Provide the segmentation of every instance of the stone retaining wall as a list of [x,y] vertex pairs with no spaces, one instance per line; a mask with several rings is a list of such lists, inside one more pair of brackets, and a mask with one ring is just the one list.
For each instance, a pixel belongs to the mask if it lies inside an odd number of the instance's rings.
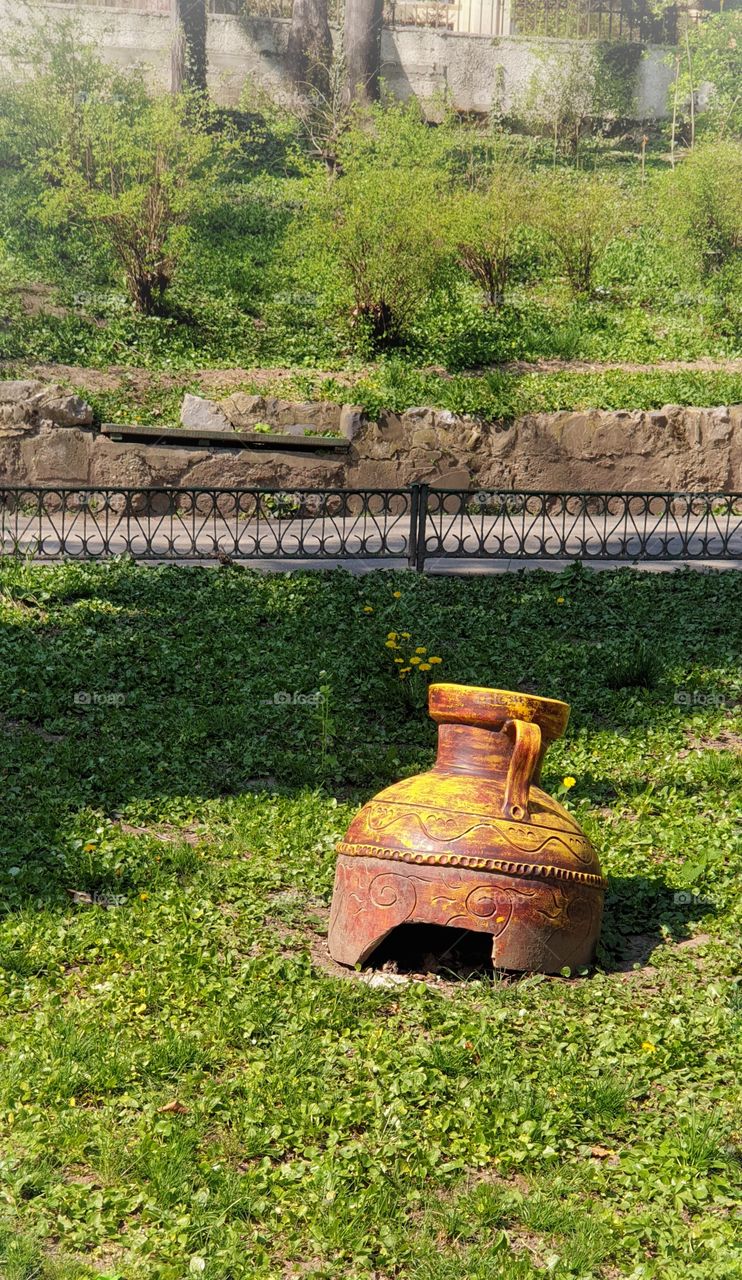
[[[742,406],[699,408],[668,406],[658,411],[586,411],[528,415],[508,425],[494,424],[432,408],[412,408],[401,414],[383,413],[375,423],[354,405],[304,405],[236,393],[218,406],[235,425],[235,448],[207,449],[164,443],[177,438],[177,430],[163,430],[163,443],[117,442],[103,437],[94,429],[92,412],[85,402],[59,388],[35,382],[0,382],[0,485],[127,487],[302,487],[395,488],[420,480],[439,487],[480,489],[706,491],[735,492],[742,490]],[[262,420],[281,426],[308,423],[316,430],[334,430],[351,441],[347,455],[301,448],[301,436],[292,435],[282,450],[238,446],[239,432]]]

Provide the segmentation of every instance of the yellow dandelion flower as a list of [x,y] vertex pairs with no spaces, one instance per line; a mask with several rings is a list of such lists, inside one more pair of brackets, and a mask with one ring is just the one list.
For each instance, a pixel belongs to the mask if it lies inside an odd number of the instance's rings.
[[412,656],[409,661],[411,665],[417,665],[421,663],[421,658],[417,656]]
[[430,664],[426,662],[421,662],[419,668],[420,671],[427,671],[431,669]]
[[559,606],[565,603],[565,598],[562,596],[560,596],[556,598],[556,602]]
[[149,898],[149,894],[145,892],[143,892],[139,894],[139,896],[140,900],[145,901]]
[[387,635],[387,640],[396,640],[398,637],[398,633],[395,631],[390,631]]
[[644,1052],[653,1053],[657,1052],[657,1047],[652,1042],[648,1041],[644,1041],[641,1047]]
[[439,664],[442,662],[442,658],[438,656],[429,656],[428,660],[430,664]]
[[415,652],[418,654],[423,655],[427,653],[427,651],[426,647],[420,646],[416,648]]
[[404,661],[405,660],[399,657],[394,658],[395,665],[396,664],[402,665]]
[[410,639],[412,634],[406,631],[404,631],[400,633],[401,637],[405,639]]
[[394,592],[393,593],[393,598],[396,599],[400,599],[402,594],[401,591],[396,591]]
[[397,649],[399,646],[396,640],[389,639],[385,643],[385,647],[392,649]]
[[369,605],[365,605],[367,606],[364,606],[363,612],[367,614],[373,613],[373,607]]
[[576,779],[572,776],[565,776],[562,781],[563,787],[568,790],[576,785]]

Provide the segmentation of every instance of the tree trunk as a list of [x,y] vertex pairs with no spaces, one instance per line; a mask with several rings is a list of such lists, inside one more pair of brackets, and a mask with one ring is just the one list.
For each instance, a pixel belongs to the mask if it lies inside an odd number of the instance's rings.
[[327,0],[293,0],[292,20],[287,49],[289,71],[294,85],[303,93],[313,89],[323,97],[328,99],[330,92],[330,69],[333,53],[332,37],[329,24]]
[[206,0],[170,0],[173,32],[171,51],[171,91],[176,94],[187,88],[205,95],[207,88],[207,58],[206,45],[207,23]]
[[383,17],[383,0],[345,0],[344,50],[348,95],[351,100],[367,103],[378,99],[381,56],[381,40]]

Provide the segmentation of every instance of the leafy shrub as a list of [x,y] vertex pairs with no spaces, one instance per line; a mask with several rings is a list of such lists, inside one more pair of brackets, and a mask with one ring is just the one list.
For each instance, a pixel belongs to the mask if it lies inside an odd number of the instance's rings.
[[32,33],[24,54],[34,77],[19,84],[6,81],[0,87],[0,160],[24,176],[18,193],[30,216],[38,216],[44,230],[56,232],[57,244],[70,232],[74,241],[81,233],[100,245],[123,274],[127,291],[136,309],[148,316],[160,312],[184,241],[179,233],[210,200],[228,148],[220,132],[213,128],[207,106],[184,98],[149,98],[140,75],[119,73],[104,65],[81,37],[74,20],[62,19]]
[[523,241],[523,232],[529,223],[533,206],[533,185],[527,170],[512,164],[501,164],[495,171],[486,189],[455,193],[451,200],[448,215],[448,228],[458,260],[466,273],[482,290],[486,303],[491,306],[501,306],[517,264]]
[[742,142],[727,141],[709,143],[696,147],[671,176],[671,221],[684,240],[686,251],[696,257],[705,273],[717,271],[733,260],[742,250]]
[[417,169],[412,172],[400,168],[352,167],[328,185],[315,232],[327,236],[352,300],[350,319],[361,341],[367,340],[372,350],[398,345],[424,299],[443,260],[444,244],[434,213],[436,206],[436,180],[432,170]]
[[[700,23],[690,25],[688,32],[687,56],[680,59],[677,92],[681,110],[681,118],[687,127],[690,121],[690,95],[703,93],[702,110],[694,114],[696,135],[722,139],[742,136],[742,95],[739,90],[742,77],[742,12],[738,9],[717,13],[705,13]],[[674,81],[670,87],[671,111],[676,90]]]
[[517,113],[529,127],[552,138],[555,157],[561,151],[574,160],[578,154],[582,137],[596,112],[596,97],[598,85],[597,65],[593,51],[583,42],[572,44],[568,52],[555,63],[548,47],[541,55],[541,63],[533,73],[522,101],[517,108]]
[[77,130],[43,156],[41,162],[47,186],[42,198],[43,216],[49,226],[61,228],[69,221],[82,221],[106,246],[122,270],[127,291],[136,309],[146,315],[162,313],[165,294],[172,280],[183,241],[177,234],[211,198],[216,169],[223,158],[221,139],[194,121],[188,101],[164,97],[143,102],[87,101],[77,109]]
[[558,262],[576,296],[589,295],[593,292],[597,267],[610,242],[616,237],[626,220],[624,203],[615,183],[597,175],[556,173],[542,181],[538,210],[540,221]]

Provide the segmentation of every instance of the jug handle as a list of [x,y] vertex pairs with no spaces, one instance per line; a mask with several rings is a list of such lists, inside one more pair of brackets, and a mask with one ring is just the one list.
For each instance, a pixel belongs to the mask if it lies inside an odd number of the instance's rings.
[[528,802],[531,783],[537,766],[541,749],[541,731],[537,724],[519,719],[512,719],[505,722],[503,730],[513,742],[513,750],[509,765],[505,786],[503,809],[506,818],[516,821],[529,820]]

